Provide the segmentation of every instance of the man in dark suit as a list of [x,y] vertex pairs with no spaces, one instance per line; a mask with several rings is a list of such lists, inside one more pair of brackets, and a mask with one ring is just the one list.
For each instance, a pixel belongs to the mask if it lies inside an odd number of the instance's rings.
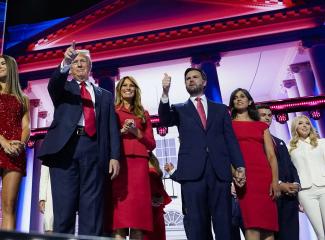
[[[278,213],[279,228],[279,232],[275,234],[275,239],[282,240],[299,240],[299,203],[297,197],[297,193],[300,187],[300,181],[298,176],[297,171],[292,162],[289,154],[288,150],[284,141],[276,137],[272,136],[274,144],[276,155],[278,161],[279,181],[279,185],[282,195],[277,201]],[[270,126],[272,122],[272,113],[268,105],[260,105],[258,109],[261,121],[265,122]]]
[[[48,84],[48,90],[54,106],[54,118],[42,145],[38,156],[44,164],[50,166],[50,174],[53,200],[54,222],[54,232],[74,234],[75,224],[75,215],[78,210],[79,217],[79,235],[100,235],[102,231],[102,221],[103,187],[105,173],[109,172],[113,180],[119,173],[120,136],[115,114],[113,98],[111,93],[94,85],[88,81],[91,68],[91,61],[89,51],[85,50],[75,50],[73,43],[66,51],[62,63],[54,72]],[[73,81],[66,81],[70,72],[73,77]]]
[[[208,240],[213,239],[211,228],[211,220],[212,220],[215,236],[219,240],[229,240],[231,237],[231,193],[230,193],[232,177],[231,166],[234,168],[235,180],[238,185],[242,186],[245,181],[245,171],[243,159],[240,150],[239,145],[234,134],[230,117],[227,107],[225,105],[215,103],[207,99],[204,94],[204,90],[207,83],[207,79],[205,74],[202,70],[194,68],[190,68],[185,71],[185,83],[187,91],[190,95],[190,99],[185,103],[174,105],[170,107],[168,96],[171,79],[166,73],[162,82],[163,88],[163,93],[159,107],[159,115],[162,126],[172,126],[176,125],[178,127],[180,143],[177,168],[171,175],[172,179],[181,183],[181,187],[184,213],[184,225],[187,236],[189,240]],[[165,169],[169,172],[171,165],[167,164]]]

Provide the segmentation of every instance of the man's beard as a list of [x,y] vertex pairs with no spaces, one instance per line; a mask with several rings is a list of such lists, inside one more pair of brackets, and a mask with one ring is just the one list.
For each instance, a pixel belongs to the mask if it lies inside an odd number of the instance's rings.
[[195,96],[200,94],[204,92],[204,88],[200,86],[195,86],[193,89],[193,87],[191,88],[186,86],[186,89],[188,93],[192,96]]

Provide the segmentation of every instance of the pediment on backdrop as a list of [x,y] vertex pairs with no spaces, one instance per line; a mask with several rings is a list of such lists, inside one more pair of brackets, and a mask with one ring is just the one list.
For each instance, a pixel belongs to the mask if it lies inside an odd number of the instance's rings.
[[260,36],[266,33],[274,33],[316,27],[319,23],[314,19],[325,12],[325,8],[317,6],[311,7],[295,6],[291,1],[273,0],[159,0],[152,1],[147,0],[105,0],[89,9],[74,16],[21,44],[16,50],[16,56],[22,72],[51,68],[57,64],[57,59],[62,57],[64,50],[75,39],[79,48],[86,48],[92,51],[93,61],[98,61],[158,52],[204,45],[237,39]]
[[127,35],[133,35],[165,29],[224,19],[239,16],[278,9],[285,8],[284,4],[251,4],[256,1],[214,1],[204,0],[200,1],[196,0],[177,0],[173,1],[159,0],[153,1],[144,0],[140,1],[105,1],[95,6],[91,9],[61,24],[60,29],[49,34],[45,35],[29,46],[29,50],[38,50],[69,45],[74,39],[81,43],[96,41],[109,38],[118,38]]

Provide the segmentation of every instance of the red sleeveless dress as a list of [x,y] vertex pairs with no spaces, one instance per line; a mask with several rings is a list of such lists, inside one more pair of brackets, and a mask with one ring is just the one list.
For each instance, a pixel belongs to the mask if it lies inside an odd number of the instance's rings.
[[278,220],[276,203],[269,195],[269,191],[272,180],[272,175],[271,168],[264,151],[264,132],[268,127],[267,123],[256,121],[233,121],[232,123],[236,137],[237,137],[244,159],[246,168],[246,175],[247,179],[246,186],[242,189],[237,189],[237,194],[239,201],[241,211],[244,225],[245,228],[258,228],[273,231],[278,231]]
[[[23,107],[22,105],[15,96],[7,94],[0,94],[0,135],[1,135],[8,140],[21,140],[22,129]],[[26,163],[25,150],[20,155],[16,157],[12,157],[5,153],[1,147],[0,150],[0,169],[12,170],[16,171],[21,172],[25,175],[26,169]]]

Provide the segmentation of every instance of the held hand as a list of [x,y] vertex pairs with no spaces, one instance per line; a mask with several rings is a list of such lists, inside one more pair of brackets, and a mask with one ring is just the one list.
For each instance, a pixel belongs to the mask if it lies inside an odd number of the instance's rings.
[[118,176],[120,169],[120,165],[118,160],[112,159],[111,159],[109,163],[109,173],[111,176],[111,180],[112,180]]
[[39,209],[42,214],[44,214],[45,210],[45,200],[40,200],[39,203]]
[[294,183],[290,183],[290,190],[293,194],[297,194],[299,192],[300,188],[300,184]]
[[70,65],[76,57],[78,55],[75,49],[75,41],[73,41],[70,47],[66,49],[65,53],[64,54],[64,61],[66,65]]
[[234,175],[233,179],[235,184],[239,187],[243,187],[245,185],[246,181],[245,168],[237,168],[234,173]]
[[291,195],[291,196],[295,195],[298,191],[299,190],[299,186],[296,184],[291,183],[287,182],[285,183],[283,182],[279,184],[280,191],[285,194],[287,195]]
[[168,173],[169,173],[174,169],[174,165],[171,163],[166,163],[164,166],[164,170]]
[[270,195],[272,198],[274,200],[279,197],[280,197],[281,193],[279,186],[278,181],[273,181],[270,186]]
[[168,96],[169,91],[171,83],[171,77],[166,73],[164,73],[164,77],[162,81],[163,95]]

